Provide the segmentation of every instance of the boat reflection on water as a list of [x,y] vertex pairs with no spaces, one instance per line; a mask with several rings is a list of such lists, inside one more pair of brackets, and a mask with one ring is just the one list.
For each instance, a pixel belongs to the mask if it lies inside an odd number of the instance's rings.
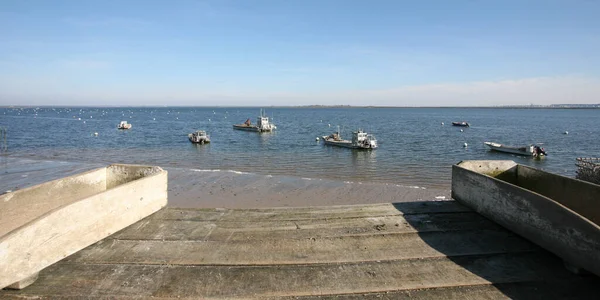
[[[277,143],[277,141],[271,138],[278,133],[274,132],[276,131],[271,131],[269,132],[262,132],[264,133],[258,135],[257,137],[259,141],[260,145],[260,147],[263,147],[263,150],[268,150],[273,143]],[[249,134],[251,134],[250,131]]]
[[205,154],[209,153],[211,145],[211,143],[202,144],[198,143],[189,143],[190,147],[194,149],[197,153],[201,154]]
[[354,169],[354,173],[359,177],[368,178],[376,175],[377,171],[377,166],[376,151],[362,151],[357,150],[351,151],[352,159],[352,164]]
[[352,155],[352,161],[354,165],[360,165],[375,164],[376,162],[376,155],[377,151],[351,151]]

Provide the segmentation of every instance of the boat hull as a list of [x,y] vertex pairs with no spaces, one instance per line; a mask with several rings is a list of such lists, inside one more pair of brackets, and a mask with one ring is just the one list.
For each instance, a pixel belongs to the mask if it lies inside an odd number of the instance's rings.
[[509,161],[464,161],[452,166],[452,198],[481,214],[562,258],[570,269],[579,272],[582,268],[600,276],[600,203],[597,198],[600,193],[600,186],[590,183],[546,172]]
[[188,137],[189,141],[195,144],[201,144],[210,143],[210,139],[208,137],[204,137],[200,139],[196,140],[196,138],[195,140],[193,134],[188,134]]
[[210,143],[210,140],[206,139],[198,141],[195,141],[191,138],[189,138],[190,142],[196,144],[203,144]]
[[258,132],[270,132],[273,130],[271,129],[260,129],[260,128],[256,126],[240,125],[233,125],[233,129],[245,131]]
[[[494,151],[513,154],[525,156],[533,156],[534,152],[527,151],[527,147],[517,147],[507,146],[500,144],[488,142],[483,143]],[[522,149],[525,148],[525,150]]]
[[351,144],[353,143],[352,142],[347,140],[334,141],[326,139],[326,137],[322,137],[325,145],[334,146],[352,149],[368,150],[372,150],[377,149],[371,147]]

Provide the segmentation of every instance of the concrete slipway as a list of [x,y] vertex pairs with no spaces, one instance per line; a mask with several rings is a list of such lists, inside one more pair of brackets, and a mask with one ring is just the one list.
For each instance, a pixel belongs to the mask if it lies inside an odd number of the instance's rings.
[[596,299],[600,293],[600,279],[593,275],[575,275],[566,270],[561,259],[455,201],[422,201],[403,203],[299,208],[241,209],[181,209],[168,207],[70,256],[40,272],[38,280],[23,290],[1,290],[1,299],[46,298],[113,298],[117,299],[140,298],[197,298],[354,299],[487,299],[506,298],[529,299]]
[[364,298],[468,299],[497,298],[595,298],[600,292],[600,280],[594,276],[578,276],[568,272],[558,258],[453,201],[328,207],[242,210],[218,209],[186,209],[166,208],[40,272],[38,280],[24,290],[0,290],[0,298],[13,299],[36,297],[61,298],[225,298],[270,297],[279,298],[298,297],[308,299],[336,296],[343,299]]

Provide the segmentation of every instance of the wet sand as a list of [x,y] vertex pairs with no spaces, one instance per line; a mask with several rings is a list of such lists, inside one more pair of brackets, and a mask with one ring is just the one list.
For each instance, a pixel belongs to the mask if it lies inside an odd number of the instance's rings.
[[[263,175],[231,171],[186,169],[182,168],[165,168],[169,173],[169,206],[185,208],[248,208],[317,206],[421,201],[450,200],[450,189],[428,189],[416,186],[403,186],[391,184],[360,182],[346,182],[322,179]],[[102,164],[86,164],[73,162],[51,161],[42,161],[1,157],[0,162],[0,192],[13,191],[44,182],[75,174],[103,166]]]
[[382,203],[450,199],[450,190],[432,190],[419,187],[407,187],[388,184],[353,182],[344,182],[321,179],[313,179],[282,176],[268,176],[226,171],[213,172],[178,169],[169,169],[169,205],[179,207],[209,208],[214,207],[238,208],[279,207],[295,207],[358,204]]

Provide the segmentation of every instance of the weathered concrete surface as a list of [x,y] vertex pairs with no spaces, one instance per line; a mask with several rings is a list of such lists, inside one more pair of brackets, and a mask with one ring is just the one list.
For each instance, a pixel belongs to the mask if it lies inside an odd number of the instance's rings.
[[[25,280],[46,267],[126,227],[155,212],[167,204],[167,173],[159,168],[140,166],[113,165],[90,171],[6,194],[0,196],[0,288],[16,283],[15,287],[23,287]],[[122,175],[132,181],[117,180]],[[131,175],[145,173],[145,177]],[[111,182],[119,182],[119,185],[109,184]]]
[[600,225],[600,185],[595,184],[550,173],[535,169],[527,166],[519,165],[518,168],[517,185],[521,187],[543,195],[565,206],[583,216],[595,224]]
[[26,278],[12,284],[6,287],[8,289],[15,289],[19,290],[24,288],[30,285],[38,279],[39,273],[36,273]]
[[106,168],[101,168],[95,170],[57,180],[52,181],[9,193],[0,195],[0,237],[4,236],[15,229],[19,228],[53,210],[101,192],[106,189]]
[[[554,253],[573,266],[586,269],[600,276],[600,225],[594,222],[600,215],[600,186],[518,165],[511,161],[464,161],[452,167],[452,194],[453,198],[503,226]],[[549,197],[559,197],[554,199]]]
[[87,248],[42,271],[34,284],[20,291],[0,291],[0,298],[13,299],[42,297],[78,299],[99,298],[131,299],[136,298],[168,299],[175,298],[200,299],[262,298],[277,299],[320,299],[324,298],[349,299],[383,299],[414,298],[418,299],[575,298],[592,298],[600,294],[600,281],[596,276],[580,277],[567,272],[558,258],[453,201],[427,202],[282,209],[184,209],[166,208]]

